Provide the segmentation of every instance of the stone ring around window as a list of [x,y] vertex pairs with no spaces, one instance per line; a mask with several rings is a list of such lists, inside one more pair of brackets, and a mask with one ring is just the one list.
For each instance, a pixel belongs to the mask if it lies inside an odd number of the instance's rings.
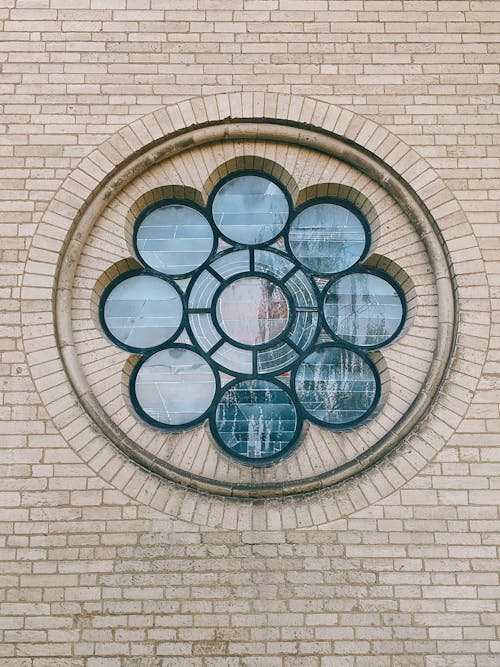
[[328,429],[349,430],[366,421],[376,411],[381,395],[381,375],[369,352],[390,344],[402,330],[407,312],[403,290],[391,276],[362,264],[370,248],[370,229],[363,215],[349,202],[333,198],[313,198],[294,211],[290,195],[278,180],[256,172],[237,172],[220,181],[210,196],[205,210],[193,202],[176,200],[160,201],[145,209],[136,220],[133,241],[136,254],[144,269],[123,273],[107,287],[100,300],[100,320],[107,337],[123,350],[142,355],[131,373],[129,390],[135,412],[150,425],[168,431],[183,431],[208,420],[213,438],[223,451],[237,460],[255,465],[266,465],[286,455],[299,443],[304,419]]

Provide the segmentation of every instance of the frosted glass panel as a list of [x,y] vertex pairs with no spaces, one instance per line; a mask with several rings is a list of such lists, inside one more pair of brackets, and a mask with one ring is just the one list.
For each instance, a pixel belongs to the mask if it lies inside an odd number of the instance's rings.
[[188,424],[203,415],[211,405],[216,389],[216,383],[214,374],[207,362],[192,350],[181,348],[171,348],[156,353],[146,360],[139,370],[135,379],[134,388],[136,400],[143,412],[151,419],[161,424],[171,426]]
[[290,228],[289,237],[290,248],[295,256],[302,264],[313,272],[320,274],[336,273],[345,270],[356,263],[362,256],[366,242],[366,234],[363,226],[359,219],[348,209],[340,205],[331,203],[320,203],[308,207],[301,211],[293,221]]
[[255,245],[266,242],[278,235],[287,222],[289,211],[287,199],[282,190],[273,182],[263,177],[252,175],[243,175],[227,181],[220,189],[215,196],[212,207],[212,212],[215,224],[228,239],[242,244]]
[[203,215],[195,209],[188,206],[177,204],[169,204],[155,209],[146,215],[137,228],[136,237],[137,250],[140,257],[148,266],[159,272],[175,276],[190,273],[204,263],[211,253],[214,239],[212,229],[209,223]]
[[183,315],[183,307],[181,299],[176,289],[165,280],[158,277],[146,275],[136,275],[119,282],[109,293],[104,303],[103,314],[104,321],[110,333],[118,342],[127,347],[142,349],[155,347],[164,343],[175,334],[181,323]]

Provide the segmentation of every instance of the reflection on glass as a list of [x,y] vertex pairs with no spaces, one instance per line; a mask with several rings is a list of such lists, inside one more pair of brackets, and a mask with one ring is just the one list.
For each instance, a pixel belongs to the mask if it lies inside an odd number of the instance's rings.
[[380,346],[394,335],[401,323],[403,316],[403,306],[399,295],[391,284],[378,276],[366,273],[354,273],[341,278],[330,287],[325,296],[324,307],[325,318],[333,333],[347,342],[361,346]]
[[212,300],[221,283],[209,272],[205,270],[196,279],[190,292],[188,306],[193,309],[210,309],[212,302]]
[[215,327],[210,314],[206,313],[191,313],[189,316],[189,320],[192,332],[195,340],[200,346],[204,352],[208,352],[220,339],[221,337]]
[[256,460],[268,458],[280,454],[291,442],[297,426],[297,416],[295,408],[287,393],[274,384],[268,381],[254,379],[240,382],[228,389],[223,395],[216,409],[215,424],[217,434],[224,445],[239,457]]
[[119,282],[109,293],[104,304],[103,314],[104,320],[111,334],[124,345],[134,348],[147,348],[159,346],[174,335],[181,323],[183,312],[183,307],[181,299],[175,288],[165,280],[158,277],[145,275],[136,275]]
[[297,312],[295,321],[289,332],[288,337],[294,344],[302,350],[305,350],[307,346],[313,343],[316,334],[318,322],[318,313],[309,311],[303,312]]
[[286,286],[292,295],[296,308],[312,308],[317,306],[317,301],[315,292],[312,283],[302,271],[298,270],[285,282]]
[[202,416],[209,407],[215,395],[216,385],[214,374],[207,362],[192,350],[181,348],[171,348],[153,354],[140,368],[135,379],[134,389],[138,404],[149,417],[159,423],[170,426],[180,426],[188,424]]
[[357,262],[363,254],[366,241],[365,231],[359,219],[348,209],[340,205],[331,203],[319,203],[303,209],[292,222],[289,234],[289,241],[292,252],[301,263],[313,272],[322,273],[335,273],[345,270]]
[[250,254],[248,250],[242,250],[228,253],[212,262],[210,266],[223,278],[226,279],[240,273],[249,271],[250,267]]
[[252,374],[252,352],[253,351],[234,347],[228,343],[225,343],[213,353],[211,357],[214,362],[227,369],[234,372],[244,374]]
[[327,425],[347,425],[362,418],[373,406],[376,394],[376,380],[372,368],[361,356],[350,350],[344,348],[329,346],[312,352],[299,366],[296,374],[295,383],[297,395],[305,411],[313,417]]
[[138,226],[136,237],[137,249],[141,259],[150,267],[157,271],[171,275],[180,275],[189,273],[203,264],[209,256],[213,245],[213,233],[209,223],[201,213],[188,206],[177,204],[171,204],[154,209],[148,213]]
[[294,268],[294,264],[289,260],[281,255],[275,253],[257,249],[255,252],[255,270],[263,272],[277,279],[281,279]]
[[216,313],[217,319],[223,331],[233,340],[248,345],[262,344],[275,338],[281,333],[288,323],[288,305],[286,297],[279,286],[263,278],[257,277],[243,277],[229,284],[221,293],[216,306]]
[[242,175],[234,178],[226,182],[217,193],[213,202],[212,211],[215,224],[225,236],[235,242],[252,245],[263,243],[269,241],[279,233],[286,224],[289,213],[289,208],[287,200],[283,192],[275,183],[261,176],[249,175]]
[[263,374],[274,373],[285,369],[291,366],[298,358],[298,354],[286,343],[282,341],[275,346],[269,349],[263,350],[257,353],[257,372]]

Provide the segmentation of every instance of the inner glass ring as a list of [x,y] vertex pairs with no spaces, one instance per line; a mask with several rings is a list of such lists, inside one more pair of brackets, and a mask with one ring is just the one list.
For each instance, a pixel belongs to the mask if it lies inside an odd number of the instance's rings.
[[234,341],[247,346],[260,345],[278,338],[288,325],[290,312],[288,300],[283,291],[275,282],[259,276],[244,276],[229,283],[221,292],[216,303],[215,313],[218,325],[224,334]]

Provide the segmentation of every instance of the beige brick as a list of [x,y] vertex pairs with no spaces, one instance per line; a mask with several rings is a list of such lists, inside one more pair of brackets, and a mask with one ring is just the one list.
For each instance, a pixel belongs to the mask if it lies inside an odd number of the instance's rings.
[[[242,0],[229,4],[220,0],[20,0],[3,8],[1,160],[0,285],[0,665],[15,667],[293,667],[497,667],[499,505],[498,318],[498,130],[497,125],[498,59],[494,49],[499,13],[490,2],[371,0]],[[133,151],[187,125],[249,114],[298,120],[348,137],[393,166],[396,174],[408,180],[434,216],[453,262],[460,313],[459,346],[439,401],[439,417],[431,408],[422,440],[416,439],[340,489],[256,504],[174,489],[128,462],[103,439],[78,406],[53,341],[53,277],[69,227],[91,192]],[[145,445],[158,448],[157,434],[131,423],[112,377],[121,373],[127,354],[100,347],[93,322],[74,333],[93,382],[102,381],[100,403]],[[82,296],[92,291],[103,257],[108,265],[127,255],[122,221],[134,199],[127,195],[89,236],[98,252],[82,258],[76,313],[81,324],[88,315]],[[394,412],[417,397],[420,368],[432,346],[432,316],[424,317],[414,359],[407,346],[395,353],[391,384],[401,396]],[[323,155],[307,158],[293,145],[281,152],[269,141],[267,157],[294,165],[296,178],[344,179],[368,194],[367,174],[347,175],[345,163],[330,171]],[[176,172],[181,183],[193,182],[242,143],[226,141],[153,173],[151,187],[164,186]],[[394,231],[385,253],[415,270],[418,250],[382,197],[373,203],[380,220]],[[194,431],[187,434],[185,457],[207,474],[229,479],[234,472],[227,463],[209,461]],[[291,478],[313,475],[335,457],[318,435],[314,454],[289,464]],[[353,431],[334,455],[344,457],[356,444]],[[419,295],[421,311],[429,312],[432,294]],[[428,291],[433,282],[423,264],[419,274]],[[400,370],[406,359],[412,376],[405,386]],[[382,351],[389,361],[395,347]]]

